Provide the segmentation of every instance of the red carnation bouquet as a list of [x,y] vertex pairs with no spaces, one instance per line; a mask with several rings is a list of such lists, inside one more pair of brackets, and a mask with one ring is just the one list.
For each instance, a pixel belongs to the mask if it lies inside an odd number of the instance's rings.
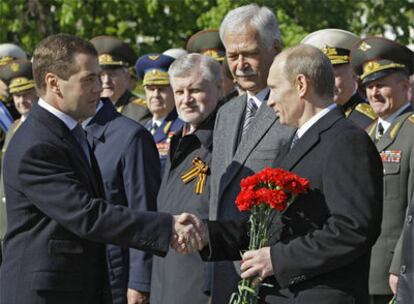
[[[250,226],[249,238],[250,237],[248,250],[255,250],[267,246],[272,233],[271,229],[273,218],[276,214],[283,211],[295,200],[297,196],[308,191],[309,187],[309,180],[300,177],[294,173],[277,168],[266,168],[259,172],[242,180],[240,184],[241,190],[236,199],[236,205],[240,211],[250,211],[251,213],[249,220]],[[238,285],[238,292],[234,293],[231,298],[229,304],[254,304],[258,302],[258,296],[259,286],[255,286],[252,278],[241,280]]]

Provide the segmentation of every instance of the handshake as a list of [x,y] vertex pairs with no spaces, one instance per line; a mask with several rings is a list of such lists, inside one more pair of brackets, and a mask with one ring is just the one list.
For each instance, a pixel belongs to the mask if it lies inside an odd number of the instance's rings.
[[173,221],[172,234],[170,243],[171,247],[179,253],[186,254],[193,253],[202,250],[209,242],[207,225],[195,215],[187,213],[182,213],[181,215],[177,215],[173,216]]

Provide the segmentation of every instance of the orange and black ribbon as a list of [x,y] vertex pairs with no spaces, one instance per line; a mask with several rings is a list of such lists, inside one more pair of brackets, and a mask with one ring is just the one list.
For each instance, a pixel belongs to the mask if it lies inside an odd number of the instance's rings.
[[199,195],[203,193],[206,182],[208,169],[209,169],[207,165],[198,157],[197,157],[192,160],[193,165],[190,169],[184,172],[181,176],[182,181],[186,184],[190,182],[198,177],[198,179],[195,185],[195,193]]

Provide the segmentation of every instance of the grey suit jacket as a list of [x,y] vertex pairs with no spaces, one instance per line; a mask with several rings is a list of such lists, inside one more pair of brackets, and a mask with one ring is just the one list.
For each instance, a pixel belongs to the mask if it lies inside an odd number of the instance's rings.
[[[210,187],[210,202],[209,219],[214,220],[222,220],[239,219],[248,215],[239,212],[235,204],[235,200],[240,190],[240,181],[244,178],[253,174],[265,168],[274,166],[275,159],[279,156],[282,146],[292,139],[294,129],[281,125],[273,110],[266,105],[266,100],[260,107],[246,135],[239,141],[239,134],[243,124],[247,99],[247,95],[242,95],[231,100],[221,107],[217,115],[214,132]],[[240,264],[236,262],[233,266],[233,262],[225,261],[223,262],[215,262],[213,266],[212,285],[212,302],[217,304],[228,303],[231,294],[235,289],[240,278],[239,273]]]
[[244,95],[236,97],[221,108],[217,115],[214,133],[213,150],[210,207],[210,220],[223,219],[234,219],[240,217],[241,213],[237,209],[235,203],[236,197],[240,190],[240,183],[241,179],[253,174],[266,167],[272,166],[274,161],[279,155],[281,146],[290,140],[294,133],[294,129],[281,125],[273,110],[267,106],[265,101],[260,107],[247,134],[238,143],[239,132],[244,120],[244,116],[246,105],[247,95]]

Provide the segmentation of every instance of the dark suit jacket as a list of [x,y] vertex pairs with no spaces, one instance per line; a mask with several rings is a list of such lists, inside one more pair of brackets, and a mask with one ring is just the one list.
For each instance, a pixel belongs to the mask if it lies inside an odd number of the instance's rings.
[[[29,117],[16,133],[10,143],[5,158],[4,178],[7,201],[8,228],[5,238],[5,253],[0,275],[0,302],[9,304],[56,303],[76,303],[81,304],[102,303],[101,295],[105,291],[107,274],[104,243],[111,243],[121,246],[146,250],[164,256],[168,250],[172,221],[171,216],[167,214],[144,212],[138,212],[122,206],[114,206],[101,199],[103,195],[102,186],[83,155],[82,149],[66,125],[59,119],[38,105],[34,105]],[[92,155],[92,164],[96,166],[96,161]]]
[[[308,304],[333,303],[353,303],[364,304],[368,303],[368,273],[371,247],[379,235],[382,215],[382,165],[375,147],[365,132],[345,119],[341,110],[337,108],[331,111],[308,130],[281,162],[282,167],[310,180],[311,190],[291,204],[275,224],[276,233],[271,245],[271,256],[275,275],[270,278],[275,288],[262,288],[262,296],[269,303],[304,303]],[[237,225],[230,229],[222,229],[227,225],[212,223],[210,229],[212,259],[237,258],[240,247],[235,244],[247,246],[246,237],[246,229],[241,229]]]
[[[88,134],[88,140],[97,160],[103,181],[106,200],[115,205],[122,205],[138,211],[155,211],[157,194],[160,182],[160,169],[158,153],[151,135],[143,126],[117,112],[112,104],[107,99],[102,107],[85,128]],[[149,292],[150,288],[152,256],[145,252],[112,245],[107,245],[107,255],[110,285],[112,290],[113,304],[127,303],[126,294],[128,288],[141,291]]]

